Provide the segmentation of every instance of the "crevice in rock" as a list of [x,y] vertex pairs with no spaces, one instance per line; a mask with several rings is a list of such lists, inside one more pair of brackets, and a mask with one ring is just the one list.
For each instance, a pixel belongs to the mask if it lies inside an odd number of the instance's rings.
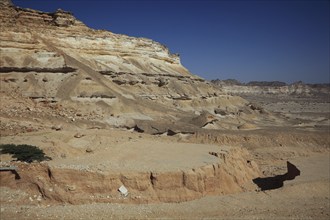
[[177,134],[178,133],[173,131],[169,129],[168,128],[167,135],[168,136],[173,136]]
[[49,167],[48,166],[47,173],[50,180],[52,179],[52,173]]
[[74,72],[77,70],[74,68],[70,67],[52,68],[39,68],[21,67],[23,68],[17,67],[0,67],[0,73],[18,72],[26,72],[51,73],[69,73]]
[[156,180],[157,180],[155,176],[154,177],[152,171],[150,174],[150,181],[152,186],[154,187]]
[[122,85],[128,83],[124,80],[114,80],[112,81],[118,85]]
[[58,101],[55,97],[51,97],[39,96],[29,96],[29,98],[38,102],[46,104],[53,103],[57,103]]
[[117,97],[113,95],[98,94],[94,94],[89,97],[91,98],[102,98],[113,99]]
[[136,125],[135,124],[134,131],[137,131],[139,133],[143,133],[144,131],[144,130],[140,128]]

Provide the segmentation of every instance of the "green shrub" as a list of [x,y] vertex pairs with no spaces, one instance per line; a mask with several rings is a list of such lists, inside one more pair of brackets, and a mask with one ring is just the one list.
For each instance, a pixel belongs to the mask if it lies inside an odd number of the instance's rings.
[[30,163],[34,161],[39,161],[50,160],[51,158],[45,155],[44,151],[35,146],[23,144],[23,145],[6,144],[2,144],[0,147],[1,154],[12,154],[14,159],[15,157],[18,161],[22,161]]

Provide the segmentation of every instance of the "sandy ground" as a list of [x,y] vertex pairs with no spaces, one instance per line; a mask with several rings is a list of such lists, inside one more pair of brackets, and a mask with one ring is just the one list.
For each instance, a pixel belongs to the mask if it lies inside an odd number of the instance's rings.
[[[299,150],[297,146],[273,147],[268,146],[249,150],[252,155],[257,155],[256,160],[266,176],[285,173],[285,165],[287,160],[296,165],[302,174],[293,180],[284,182],[284,187],[268,191],[252,191],[235,194],[219,196],[206,196],[200,199],[186,202],[174,203],[134,204],[100,203],[96,203],[81,205],[39,203],[35,201],[25,205],[13,205],[13,203],[1,203],[1,219],[104,219],[330,219],[330,154],[327,148],[311,151],[306,150],[309,146],[303,146]],[[123,143],[119,143],[113,150],[123,147],[135,146],[136,153],[143,148],[150,150],[157,141],[161,146],[168,148],[172,152],[164,152],[165,158],[172,160],[178,160],[181,154],[173,155],[173,147],[189,147],[188,143],[170,144],[177,142],[180,137],[153,136],[138,134],[127,131],[112,131],[112,143],[116,143],[117,139],[127,140]],[[85,164],[91,163],[98,164],[92,159],[108,158],[104,151],[96,147],[95,151],[92,155],[75,151],[67,152],[68,156],[73,155],[77,158],[70,163]],[[2,201],[17,200],[24,196],[24,192],[2,187],[0,195]],[[207,146],[214,151],[214,145],[204,145],[192,144],[190,147],[196,147],[197,151],[206,152],[197,147]],[[181,157],[186,159],[180,165],[192,165],[188,158],[194,155],[186,154]],[[65,159],[58,158],[52,162],[56,165],[65,164]],[[141,147],[136,147],[135,142],[142,142],[146,144]],[[22,141],[28,140],[28,135],[22,135]],[[126,149],[121,152],[123,156],[128,153]],[[69,144],[73,141],[69,138],[65,138]],[[146,159],[148,155],[140,155],[140,157]],[[138,167],[143,167],[144,160]],[[91,134],[86,133],[87,140]],[[99,136],[101,142],[106,140]],[[74,132],[67,136],[73,137]],[[83,145],[82,152],[87,148]],[[81,139],[74,139],[81,143]],[[168,164],[167,168],[174,168]],[[162,169],[161,164],[158,169]]]
[[[330,180],[329,119],[328,102],[315,102],[316,109],[310,104],[305,104],[301,101],[292,103],[281,100],[282,105],[262,102],[262,106],[282,117],[286,117],[291,126],[301,121],[301,125],[289,128],[285,126],[245,131],[213,131],[199,137],[193,137],[177,135],[171,137],[160,135],[149,135],[125,130],[85,129],[68,128],[60,131],[44,130],[11,136],[1,137],[1,143],[23,143],[41,146],[47,154],[55,159],[48,163],[54,166],[75,167],[88,166],[92,169],[114,169],[139,170],[153,167],[158,170],[177,169],[184,169],[188,167],[201,166],[204,162],[213,163],[215,158],[207,152],[217,150],[222,146],[237,146],[246,148],[263,173],[267,177],[284,174],[286,170],[286,161],[291,161],[302,173],[293,180],[285,181],[283,187],[267,191],[251,191],[227,195],[209,195],[192,201],[176,203],[127,204],[111,203],[94,203],[78,205],[38,202],[38,197],[32,197],[33,202],[20,204],[23,197],[29,197],[23,189],[15,190],[5,187],[0,188],[1,209],[0,220],[23,219],[330,219]],[[120,163],[130,157],[132,163]],[[210,137],[211,133],[215,137],[216,142]],[[9,160],[2,155],[1,160]],[[73,137],[77,134],[81,134],[79,138]],[[85,152],[89,149],[90,153]]]
[[[72,168],[87,168],[90,170],[109,170],[115,172],[119,172],[134,171],[138,172],[145,171],[163,171],[184,170],[201,167],[207,164],[212,164],[218,162],[217,158],[208,152],[228,151],[228,145],[221,148],[214,144],[200,144],[177,142],[182,137],[178,135],[173,138],[161,135],[155,136],[124,130],[88,129],[90,130],[72,130],[54,131],[50,130],[46,131],[27,133],[13,136],[1,137],[1,144],[9,143],[24,144],[29,144],[38,146],[46,152],[52,159],[47,163],[53,167]],[[77,139],[77,135],[82,136]],[[8,155],[1,155],[4,157]],[[5,158],[1,160],[4,162]]]
[[86,154],[74,159],[67,159],[52,161],[48,164],[57,164],[62,166],[69,165],[79,165],[86,164],[90,167],[99,167],[99,170],[108,170],[122,172],[127,172],[134,171],[132,172],[154,171],[159,172],[163,171],[186,170],[196,167],[200,167],[207,164],[218,163],[218,159],[207,152],[218,151],[220,147],[213,145],[190,144],[184,143],[169,143],[157,141],[146,141],[141,139],[128,142],[97,151],[91,154]]

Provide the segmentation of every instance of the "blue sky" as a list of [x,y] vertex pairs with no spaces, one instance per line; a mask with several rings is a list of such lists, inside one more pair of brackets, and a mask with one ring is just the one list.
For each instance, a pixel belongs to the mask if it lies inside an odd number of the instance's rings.
[[79,19],[90,27],[97,29],[103,29],[132,36],[150,38],[167,46],[171,52],[180,54],[182,64],[195,74],[207,79],[221,79],[234,78],[244,82],[259,80],[277,80],[291,83],[300,80],[310,83],[329,83],[329,28],[330,24],[329,17],[330,6],[328,0],[283,0],[271,1],[265,0],[255,1],[249,0],[245,1],[195,0],[67,0],[12,0],[16,5],[51,12],[59,8],[70,11]]

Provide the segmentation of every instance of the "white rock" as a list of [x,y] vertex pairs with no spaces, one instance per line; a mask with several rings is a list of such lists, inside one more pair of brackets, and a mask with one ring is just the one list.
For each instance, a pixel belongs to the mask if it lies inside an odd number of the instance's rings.
[[128,191],[126,187],[123,185],[117,190],[123,195],[126,196],[128,195]]

